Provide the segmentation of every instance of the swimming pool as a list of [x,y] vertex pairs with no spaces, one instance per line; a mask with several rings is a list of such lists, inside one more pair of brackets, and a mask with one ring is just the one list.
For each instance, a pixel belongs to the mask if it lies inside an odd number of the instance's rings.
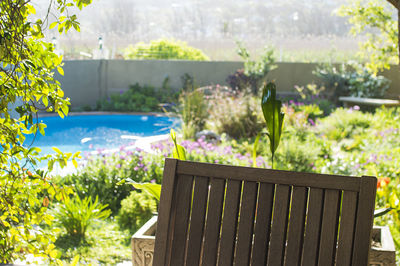
[[[39,118],[39,121],[46,124],[45,136],[37,134],[33,146],[41,148],[43,154],[49,154],[54,153],[51,147],[56,147],[65,152],[88,151],[94,151],[100,149],[110,149],[119,147],[125,145],[130,145],[134,144],[137,138],[165,134],[167,134],[171,128],[179,126],[179,119],[164,116],[146,115],[108,114],[106,115],[71,115],[63,119],[57,116]],[[29,145],[33,139],[33,135],[28,135],[24,145]]]

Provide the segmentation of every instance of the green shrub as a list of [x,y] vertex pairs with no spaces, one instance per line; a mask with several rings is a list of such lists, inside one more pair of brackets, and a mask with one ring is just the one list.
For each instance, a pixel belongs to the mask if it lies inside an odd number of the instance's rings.
[[[126,237],[130,235],[128,231],[121,231],[117,223],[109,218],[105,220],[96,220],[91,224],[86,233],[86,237],[85,242],[77,243],[78,242],[67,235],[60,235],[55,243],[60,255],[59,259],[61,259],[64,265],[116,265],[121,262],[130,260],[132,255],[132,249],[127,244]],[[79,255],[79,264],[70,263]]]
[[[301,98],[298,103],[303,103],[306,105],[316,105],[323,113],[318,112],[318,114],[312,115],[309,118],[314,119],[319,116],[323,115],[328,116],[336,106],[333,102],[328,99],[328,95],[324,93],[326,87],[317,85],[313,83],[305,86],[295,86],[295,88],[299,94]],[[296,105],[294,101],[290,98],[289,103],[295,108],[302,105]]]
[[317,125],[317,129],[319,133],[331,140],[340,140],[346,138],[350,138],[356,135],[360,134],[364,132],[366,128],[370,127],[372,122],[370,114],[361,112],[356,110],[348,109],[338,108],[329,116],[321,119]]
[[249,90],[255,95],[257,95],[264,82],[266,81],[267,74],[272,70],[276,68],[275,62],[274,49],[270,47],[265,47],[263,52],[258,60],[252,60],[250,55],[247,49],[239,42],[237,42],[238,50],[238,54],[244,61],[244,69],[240,69],[236,71],[233,75],[229,75],[226,80],[230,87],[234,90],[244,91]]
[[133,85],[125,92],[121,91],[120,93],[112,94],[108,98],[98,101],[96,109],[102,111],[136,112],[151,112],[160,111],[159,103],[173,103],[177,102],[179,93],[178,91],[173,89],[168,86],[168,79],[166,79],[163,84],[162,88],[158,89],[147,85],[141,86],[137,83]]
[[85,197],[90,196],[94,198],[99,195],[101,203],[108,205],[113,214],[117,214],[122,200],[127,197],[132,190],[132,186],[127,184],[118,184],[122,181],[129,178],[137,182],[148,182],[155,179],[160,184],[162,176],[163,161],[161,156],[153,156],[147,155],[143,152],[139,151],[124,151],[122,148],[118,153],[110,154],[101,154],[97,156],[90,156],[85,166],[76,173],[60,178],[56,181],[60,184],[73,186],[80,197]]
[[378,76],[371,72],[366,68],[357,64],[343,64],[337,67],[331,64],[325,64],[317,67],[313,74],[320,78],[322,82],[328,89],[333,90],[333,96],[336,101],[339,96],[349,96],[369,98],[382,98],[389,87],[391,81],[382,76]]
[[208,116],[208,108],[203,91],[198,89],[191,91],[184,91],[181,95],[179,99],[180,103],[179,111],[182,119],[182,131],[184,139],[194,138],[196,133],[204,129],[205,124]]
[[71,199],[67,197],[65,198],[64,202],[59,203],[56,209],[55,214],[56,222],[60,224],[66,231],[68,236],[72,239],[75,239],[79,242],[84,241],[86,232],[91,223],[96,219],[104,219],[108,217],[111,213],[111,211],[106,209],[107,205],[100,204],[98,201],[98,197],[97,196],[94,202],[93,202],[90,196],[82,199],[79,197],[75,197]]
[[285,138],[281,141],[281,145],[278,149],[276,155],[276,159],[277,165],[276,169],[285,170],[295,171],[300,172],[315,172],[315,164],[318,159],[321,152],[320,148],[311,142],[301,142],[298,138],[294,137],[288,137],[290,138]]
[[134,233],[155,214],[152,214],[157,211],[157,207],[156,200],[151,196],[146,193],[136,191],[132,191],[128,197],[121,201],[121,210],[120,208],[117,218],[116,216],[119,226],[123,229],[128,229],[132,235]]
[[160,39],[151,41],[149,45],[142,42],[138,43],[134,46],[130,46],[126,49],[124,54],[125,58],[132,59],[173,59],[194,60],[199,61],[210,60],[201,50],[188,46],[186,42],[184,42],[177,40]]
[[210,100],[210,106],[209,110],[210,114],[208,121],[208,126],[218,134],[226,133],[226,134],[235,139],[255,137],[261,129],[263,129],[260,104],[258,99],[250,94],[247,94],[240,92],[236,95],[228,91],[216,90]]

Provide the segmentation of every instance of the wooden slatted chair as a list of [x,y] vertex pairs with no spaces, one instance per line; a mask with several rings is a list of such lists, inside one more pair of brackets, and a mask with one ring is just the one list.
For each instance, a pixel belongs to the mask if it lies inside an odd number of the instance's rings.
[[293,172],[190,162],[173,159],[166,159],[157,226],[153,266],[170,265],[174,266],[185,265],[322,265],[367,265],[376,191],[376,177],[352,177]]

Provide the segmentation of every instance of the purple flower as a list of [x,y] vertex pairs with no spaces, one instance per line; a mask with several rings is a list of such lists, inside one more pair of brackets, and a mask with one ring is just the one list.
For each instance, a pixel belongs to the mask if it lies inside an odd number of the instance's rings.
[[117,169],[121,168],[121,166],[122,165],[118,164],[116,166]]
[[309,118],[308,120],[311,125],[314,126],[315,126],[315,121],[314,123],[313,119]]
[[138,171],[139,169],[136,165],[134,168],[134,171]]

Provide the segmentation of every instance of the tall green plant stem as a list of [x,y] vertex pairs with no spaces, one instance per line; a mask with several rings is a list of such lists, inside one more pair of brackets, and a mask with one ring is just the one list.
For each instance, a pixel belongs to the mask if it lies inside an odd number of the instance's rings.
[[273,152],[271,157],[272,157],[271,161],[272,161],[271,169],[274,169],[274,153]]

